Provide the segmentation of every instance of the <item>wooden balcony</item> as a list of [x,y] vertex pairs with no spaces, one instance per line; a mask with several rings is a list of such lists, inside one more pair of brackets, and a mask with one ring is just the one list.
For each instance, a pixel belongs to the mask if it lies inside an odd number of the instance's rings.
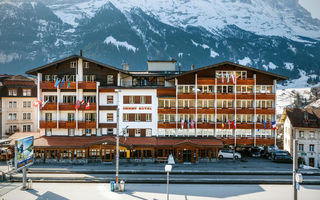
[[178,114],[195,114],[195,108],[179,108],[178,110]]
[[[55,86],[55,82],[53,81],[42,81],[44,82],[40,82],[40,89],[58,89]],[[61,88],[61,83],[59,84],[59,88],[62,89],[72,89],[76,89],[76,82],[72,81],[71,83],[70,81],[70,85],[69,88],[68,87],[68,82],[65,81],[62,87]]]
[[57,110],[57,103],[47,103],[47,105],[46,103],[44,107],[40,107],[41,110]]
[[158,128],[161,128],[174,129],[176,128],[176,122],[158,122]]
[[73,103],[59,103],[59,110],[75,110],[75,104]]
[[195,94],[190,94],[184,93],[186,94],[178,94],[178,99],[195,99]]
[[199,129],[214,129],[215,127],[215,123],[211,122],[213,123],[208,123],[198,122],[197,127]]
[[57,121],[50,121],[40,120],[40,128],[57,128]]
[[217,99],[235,99],[235,94],[233,93],[218,93],[217,95]]
[[237,85],[254,85],[254,79],[252,78],[249,78],[245,79],[237,79]]
[[[237,145],[254,145],[254,138],[252,137],[237,137],[236,140]],[[274,143],[274,138],[256,138],[256,145],[273,145]],[[226,138],[222,137],[221,139],[225,145],[230,145],[234,144],[234,138],[232,137]]]
[[66,129],[72,129],[76,128],[76,122],[74,121],[59,121],[59,128]]
[[266,94],[262,93],[264,94],[260,93],[257,93],[256,95],[256,99],[272,100],[276,99],[275,98],[275,94],[273,93]]
[[201,108],[198,107],[197,109],[197,113],[200,114],[215,114],[215,109],[213,108],[203,108],[199,107]]
[[256,114],[269,114],[274,115],[275,113],[275,108],[257,108],[256,110]]
[[[86,109],[91,111],[93,110],[96,110],[96,103],[90,103],[90,105],[89,109]],[[84,104],[80,106],[79,110],[87,110],[85,109],[86,105],[86,104]]]
[[237,93],[236,96],[237,99],[249,99],[253,100],[254,98],[254,94],[252,93]]
[[235,113],[235,109],[233,108],[217,108],[217,114],[234,114]]
[[[260,130],[264,129],[264,124],[259,122],[257,122],[256,125],[256,129],[262,129]],[[269,122],[266,122],[266,129],[272,129],[272,125],[270,126]]]
[[99,123],[99,128],[117,128],[117,124],[115,123]]
[[197,96],[198,99],[215,99],[215,94],[213,93],[198,93]]
[[96,82],[94,81],[90,82],[82,81],[78,83],[79,90],[80,89],[96,89]]
[[236,110],[237,114],[254,114],[254,108],[237,108],[237,112]]
[[96,128],[96,121],[78,121],[78,128],[80,128],[85,129]]
[[158,114],[176,114],[176,109],[174,108],[158,108]]

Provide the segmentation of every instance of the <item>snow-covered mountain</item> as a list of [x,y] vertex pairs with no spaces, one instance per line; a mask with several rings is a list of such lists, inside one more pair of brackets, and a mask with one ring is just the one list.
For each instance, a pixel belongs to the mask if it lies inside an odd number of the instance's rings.
[[298,84],[303,87],[319,82],[320,66],[320,20],[314,19],[304,8],[299,5],[298,0],[190,0],[137,0],[133,1],[121,0],[41,0],[36,2],[16,0],[5,0],[0,3],[0,67],[7,73],[21,73],[31,68],[65,56],[83,49],[84,55],[115,66],[120,67],[122,62],[128,62],[131,69],[141,70],[146,68],[146,59],[167,59],[174,56],[185,71],[193,64],[198,67],[227,60],[288,76],[296,81],[288,83],[291,87]]

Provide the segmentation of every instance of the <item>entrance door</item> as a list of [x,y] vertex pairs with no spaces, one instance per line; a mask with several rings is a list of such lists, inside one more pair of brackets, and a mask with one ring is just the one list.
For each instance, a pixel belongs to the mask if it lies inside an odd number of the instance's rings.
[[309,166],[314,167],[314,158],[309,158]]
[[102,149],[102,158],[103,162],[111,162],[112,160],[112,150],[108,149]]
[[191,158],[192,154],[191,156],[191,150],[183,150],[183,162],[191,162]]

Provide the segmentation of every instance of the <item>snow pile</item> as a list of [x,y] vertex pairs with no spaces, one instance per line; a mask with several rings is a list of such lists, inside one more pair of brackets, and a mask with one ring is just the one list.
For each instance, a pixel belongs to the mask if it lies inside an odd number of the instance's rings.
[[108,36],[104,41],[105,44],[111,44],[117,47],[118,51],[119,49],[119,47],[123,47],[130,51],[130,50],[134,52],[137,52],[135,51],[139,49],[135,47],[134,46],[127,43],[126,41],[124,42],[116,40],[113,36]]

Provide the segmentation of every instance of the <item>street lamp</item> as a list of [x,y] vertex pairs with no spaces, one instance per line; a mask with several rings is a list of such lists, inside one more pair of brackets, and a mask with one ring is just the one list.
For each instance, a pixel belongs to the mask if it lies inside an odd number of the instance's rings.
[[172,165],[165,165],[165,172],[167,172],[167,200],[169,200],[169,174],[172,170]]
[[122,91],[119,89],[114,90],[118,93],[117,103],[118,101],[117,112],[117,126],[116,143],[116,189],[120,188],[119,187],[119,131],[120,133],[119,128],[119,114],[120,98],[120,94],[118,94]]

